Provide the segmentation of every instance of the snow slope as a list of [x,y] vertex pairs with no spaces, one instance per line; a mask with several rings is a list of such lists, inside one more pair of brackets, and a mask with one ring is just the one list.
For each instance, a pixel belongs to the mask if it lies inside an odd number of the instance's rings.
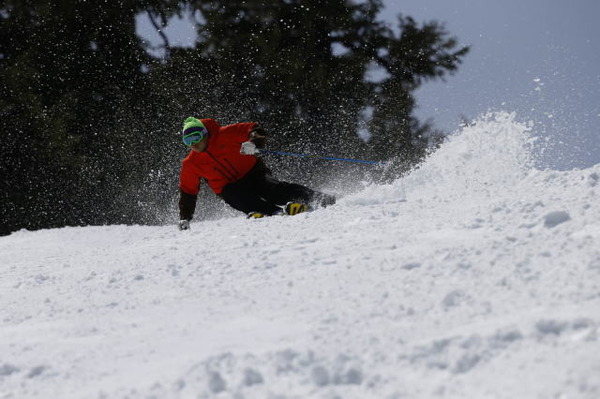
[[191,232],[178,232],[174,226],[109,226],[17,232],[0,240],[0,398],[564,398],[600,398],[600,167],[562,172],[537,170],[531,166],[530,129],[509,114],[489,115],[459,132],[419,169],[390,185],[372,185],[329,208],[302,215],[253,220],[235,217],[193,223]]

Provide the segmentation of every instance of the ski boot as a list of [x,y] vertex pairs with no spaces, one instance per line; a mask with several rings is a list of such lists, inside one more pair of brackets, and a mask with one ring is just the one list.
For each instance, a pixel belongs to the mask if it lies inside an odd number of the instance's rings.
[[285,205],[284,209],[284,213],[288,215],[294,215],[305,212],[308,210],[306,205],[301,203],[295,202],[289,202]]
[[262,214],[264,213],[252,211],[247,214],[247,218],[249,219],[253,219],[262,218],[266,215]]

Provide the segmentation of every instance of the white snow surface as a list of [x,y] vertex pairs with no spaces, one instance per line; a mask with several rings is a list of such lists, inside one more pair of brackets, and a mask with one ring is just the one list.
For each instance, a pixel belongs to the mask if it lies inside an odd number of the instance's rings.
[[483,117],[477,123],[459,131],[418,169],[389,185],[372,185],[340,199],[335,206],[300,215],[249,220],[239,216],[192,223],[192,231],[180,232],[173,226],[125,226],[71,227],[31,232],[23,230],[0,238],[0,398],[391,398],[600,398],[600,164],[588,169],[566,171],[536,170],[531,164],[531,126],[518,122],[513,114],[500,113]]

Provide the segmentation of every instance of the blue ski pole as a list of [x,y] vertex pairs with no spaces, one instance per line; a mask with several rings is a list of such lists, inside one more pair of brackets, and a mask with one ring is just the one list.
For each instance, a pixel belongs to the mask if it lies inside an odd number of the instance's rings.
[[374,161],[364,160],[360,160],[348,158],[334,157],[317,155],[309,154],[295,153],[279,151],[260,149],[259,152],[265,154],[272,154],[289,156],[313,158],[327,160],[341,161],[358,163],[378,165],[385,165],[387,162]]

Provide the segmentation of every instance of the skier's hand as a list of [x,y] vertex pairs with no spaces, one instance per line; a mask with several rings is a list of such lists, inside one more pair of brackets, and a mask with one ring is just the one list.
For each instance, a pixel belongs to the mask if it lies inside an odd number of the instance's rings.
[[250,133],[249,137],[249,141],[251,141],[255,144],[257,148],[264,148],[266,143],[266,135],[264,129],[261,127],[255,127]]
[[246,141],[241,144],[240,153],[246,155],[254,155],[258,153],[259,153],[259,151],[256,146],[256,144],[251,141]]
[[178,224],[179,231],[188,230],[190,229],[190,225],[189,220],[180,220]]

